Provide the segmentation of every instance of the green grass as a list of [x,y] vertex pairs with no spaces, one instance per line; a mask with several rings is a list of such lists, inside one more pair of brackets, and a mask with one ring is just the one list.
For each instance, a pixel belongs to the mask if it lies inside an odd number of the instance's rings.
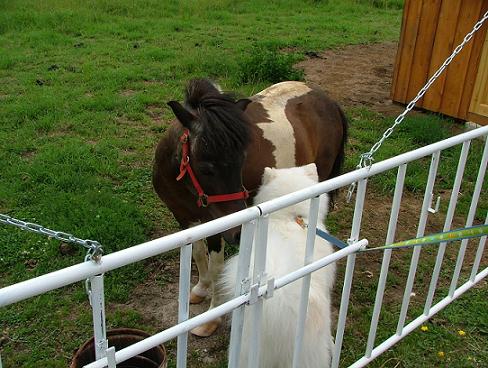
[[[290,67],[308,51],[316,51],[348,45],[398,40],[402,1],[237,1],[94,1],[82,2],[62,0],[1,2],[0,7],[0,174],[0,212],[101,242],[107,254],[178,229],[172,216],[154,194],[150,181],[153,150],[171,115],[164,102],[181,98],[184,81],[197,76],[213,77],[226,88],[248,96],[275,81],[301,78],[300,72]],[[0,309],[0,348],[5,367],[66,367],[74,349],[91,335],[91,317],[83,285],[80,283]],[[83,261],[84,251],[76,247],[66,255],[59,253],[60,242],[1,225],[0,230],[0,288]],[[160,327],[149,323],[136,311],[111,307],[129,301],[130,293],[151,273],[150,264],[142,262],[109,273],[105,280],[109,327],[136,327],[155,333]],[[452,134],[451,124],[435,117],[408,120],[378,154],[378,160]],[[351,139],[346,168],[354,168],[358,154],[367,150],[391,122],[365,110],[351,110]],[[476,311],[486,293],[481,289],[450,309],[445,317],[448,325],[458,325],[463,309]],[[414,363],[422,359],[421,341],[413,337],[397,347],[394,353]],[[467,340],[472,344],[487,341],[477,329],[486,327],[486,320],[466,321]],[[407,188],[414,192],[422,191],[426,162],[421,162],[407,181]],[[386,175],[372,183],[376,191],[389,194],[395,176]],[[449,166],[457,160],[455,151],[450,162],[442,172],[441,188],[449,188],[452,171]],[[256,51],[269,61],[265,67],[254,58]],[[344,226],[345,219],[330,219],[338,229]],[[346,349],[344,355],[349,360],[359,352]],[[424,343],[435,349],[435,335]],[[444,328],[441,336],[450,336],[452,328]],[[458,341],[452,338],[449,346],[454,347]],[[433,132],[431,122],[441,127]]]

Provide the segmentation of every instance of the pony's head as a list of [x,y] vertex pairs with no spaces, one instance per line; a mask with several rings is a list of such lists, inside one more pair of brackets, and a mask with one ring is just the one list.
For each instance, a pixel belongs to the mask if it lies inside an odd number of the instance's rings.
[[[246,99],[236,101],[231,95],[222,93],[216,85],[205,79],[196,79],[188,82],[184,107],[178,101],[170,101],[168,104],[183,127],[182,132],[186,129],[189,133],[189,150],[188,154],[189,164],[205,196],[200,196],[199,204],[204,206],[206,220],[211,220],[246,208],[245,198],[241,198],[207,203],[206,198],[217,196],[244,192],[242,181],[242,169],[246,153],[250,140],[250,126],[243,112],[250,101]],[[180,183],[187,186],[188,190],[198,196],[198,190],[191,178],[187,178]],[[227,241],[234,242],[238,235],[238,229],[231,229],[223,234]],[[182,147],[178,147],[176,158],[178,162],[187,158],[182,157]]]

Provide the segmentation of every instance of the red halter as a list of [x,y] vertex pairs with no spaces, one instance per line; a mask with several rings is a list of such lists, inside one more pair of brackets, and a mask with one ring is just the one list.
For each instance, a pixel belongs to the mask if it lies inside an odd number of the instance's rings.
[[197,203],[198,207],[207,207],[209,204],[219,202],[239,200],[246,200],[249,196],[248,191],[244,189],[243,191],[230,194],[216,195],[210,195],[205,194],[192,169],[189,162],[190,161],[189,154],[190,150],[189,135],[189,130],[185,129],[183,134],[179,139],[182,144],[182,157],[180,165],[180,172],[176,180],[178,181],[182,179],[187,172],[190,177],[194,187],[197,192],[199,199],[198,197]]

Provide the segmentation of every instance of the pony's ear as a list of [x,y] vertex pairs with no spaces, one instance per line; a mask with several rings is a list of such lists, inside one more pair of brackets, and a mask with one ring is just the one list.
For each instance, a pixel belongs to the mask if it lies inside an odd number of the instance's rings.
[[264,173],[262,179],[262,184],[266,184],[270,182],[272,179],[276,177],[276,173],[275,170],[269,167],[265,167],[264,169]]
[[196,117],[189,111],[182,106],[179,102],[175,101],[170,101],[167,103],[169,107],[170,106],[173,112],[182,125],[189,129],[190,129],[193,123],[196,119]]
[[316,163],[311,163],[302,167],[305,173],[305,175],[317,182],[318,182],[318,175],[317,168],[315,164]]
[[241,109],[242,111],[246,111],[245,110],[248,105],[248,104],[252,102],[250,99],[240,99],[235,103],[237,107]]

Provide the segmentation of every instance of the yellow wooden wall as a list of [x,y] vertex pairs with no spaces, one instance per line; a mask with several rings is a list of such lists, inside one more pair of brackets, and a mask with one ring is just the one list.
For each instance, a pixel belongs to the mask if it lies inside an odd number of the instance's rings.
[[484,125],[488,125],[488,35],[485,39],[478,70],[478,73],[468,114],[468,119]]
[[[396,60],[393,79],[391,96],[393,101],[406,104],[413,99],[432,74],[436,71],[488,8],[488,0],[405,0],[401,34]],[[481,58],[481,52],[485,39],[488,26],[487,21],[433,85],[416,106],[432,111],[467,120],[471,100]]]

